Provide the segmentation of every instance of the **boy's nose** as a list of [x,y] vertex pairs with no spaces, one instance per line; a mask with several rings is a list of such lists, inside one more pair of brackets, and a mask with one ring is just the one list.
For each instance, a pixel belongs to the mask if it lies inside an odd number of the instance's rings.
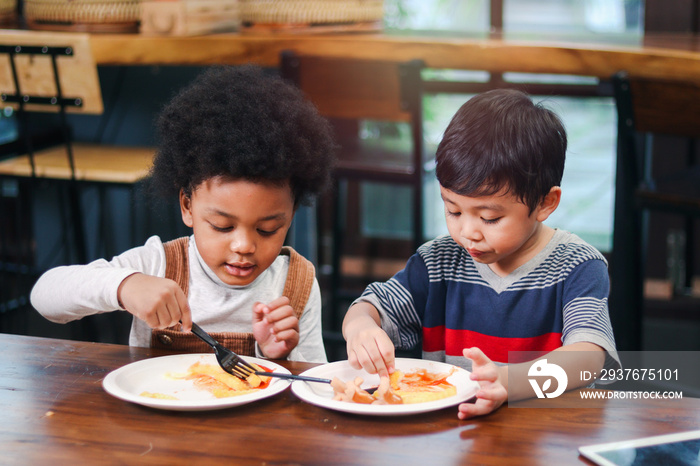
[[464,221],[461,226],[461,230],[460,233],[463,238],[470,241],[480,241],[483,237],[480,231],[475,222],[471,221]]
[[235,232],[231,241],[230,246],[231,250],[238,253],[243,254],[249,254],[255,252],[255,241],[250,234],[240,230]]

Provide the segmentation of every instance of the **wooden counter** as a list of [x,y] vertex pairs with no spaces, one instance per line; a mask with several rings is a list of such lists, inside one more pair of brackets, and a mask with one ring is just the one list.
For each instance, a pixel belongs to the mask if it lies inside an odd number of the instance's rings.
[[700,81],[700,40],[690,35],[667,35],[647,36],[640,45],[584,42],[569,40],[557,41],[551,40],[543,41],[490,38],[463,38],[451,36],[404,36],[385,34],[365,34],[303,35],[299,34],[255,35],[230,33],[195,37],[150,37],[138,35],[92,35],[91,42],[94,57],[98,65],[196,65],[256,63],[267,66],[277,66],[280,51],[287,49],[325,56],[337,56],[372,59],[392,59],[401,61],[420,58],[431,68],[485,70],[496,72],[506,71],[581,75],[608,78],[615,72],[623,69],[635,74],[658,77],[697,77]]
[[[640,43],[631,43],[630,39],[564,38],[547,38],[540,40],[503,38],[498,35],[466,37],[442,33],[433,35],[423,34],[401,35],[397,33],[341,34],[280,34],[260,35],[236,33],[227,33],[188,37],[147,36],[136,34],[90,34],[91,47],[96,65],[200,65],[256,63],[266,66],[277,66],[280,52],[287,49],[315,55],[372,59],[390,59],[400,61],[423,59],[430,68],[482,70],[497,72],[517,72],[567,74],[609,78],[615,71],[624,70],[644,76],[675,78],[682,77],[697,77],[700,81],[700,38],[685,34],[658,34],[645,36]],[[37,31],[3,30],[9,32],[35,37],[42,33]]]

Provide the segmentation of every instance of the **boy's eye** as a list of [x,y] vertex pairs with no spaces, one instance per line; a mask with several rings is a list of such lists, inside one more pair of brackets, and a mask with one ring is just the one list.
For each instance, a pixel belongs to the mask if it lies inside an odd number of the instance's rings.
[[268,230],[258,229],[259,234],[262,236],[271,236],[275,234],[279,229],[280,228],[276,228],[272,230]]
[[224,227],[220,227],[213,224],[210,224],[213,230],[217,231],[218,232],[228,232],[232,230],[234,228],[230,226]]
[[502,217],[497,217],[499,218],[489,219],[482,218],[482,221],[487,224],[494,224],[498,222],[501,218]]
[[456,217],[460,216],[460,212],[454,212],[447,210],[447,215],[452,217]]

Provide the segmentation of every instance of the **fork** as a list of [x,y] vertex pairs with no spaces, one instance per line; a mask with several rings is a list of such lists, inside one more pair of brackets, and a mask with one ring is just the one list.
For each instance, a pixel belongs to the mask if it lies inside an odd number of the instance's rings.
[[241,379],[245,380],[248,376],[244,375],[250,371],[256,372],[256,368],[251,365],[237,354],[222,345],[201,328],[196,323],[192,322],[191,332],[213,348],[218,362],[223,370]]
[[331,383],[330,379],[301,376],[263,371],[260,371],[234,352],[223,346],[210,335],[195,323],[193,321],[192,326],[192,333],[210,345],[214,350],[218,362],[224,371],[233,375],[240,379],[245,380],[253,374],[266,376],[270,376],[288,379],[301,380],[325,383]]
[[[213,348],[218,362],[223,370],[231,374],[244,381],[253,374],[260,376],[271,377],[275,377],[284,379],[297,380],[330,384],[332,379],[320,378],[280,373],[263,371],[259,371],[253,366],[237,354],[222,345],[201,328],[196,323],[192,322],[192,333],[201,339]],[[365,389],[370,395],[376,391],[376,387]]]
[[[263,371],[259,371],[249,365],[246,362],[245,365],[237,366],[234,375],[245,380],[251,375],[255,374],[259,376],[270,377],[275,377],[283,379],[322,383],[331,384],[331,379],[313,377],[281,373]],[[363,389],[369,394],[373,394],[379,387],[371,387]]]

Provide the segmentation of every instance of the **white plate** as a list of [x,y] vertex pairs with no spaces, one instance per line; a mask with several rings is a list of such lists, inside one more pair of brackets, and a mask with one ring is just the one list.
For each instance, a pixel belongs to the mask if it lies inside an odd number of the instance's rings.
[[[177,380],[171,374],[184,374],[191,365],[197,362],[205,364],[218,364],[214,354],[182,354],[146,359],[132,363],[110,372],[103,380],[103,388],[110,394],[123,400],[158,409],[185,411],[211,410],[227,408],[249,403],[275,395],[289,386],[289,380],[273,378],[268,387],[249,394],[223,398],[216,398],[209,392],[197,389],[191,380]],[[246,356],[247,361],[261,365],[278,372],[289,374],[287,369],[271,361]],[[172,395],[178,398],[177,400],[158,399],[140,396],[143,391]]]
[[[456,366],[440,362],[419,359],[397,358],[395,367],[405,373],[414,371],[418,369],[426,369],[432,373],[450,372],[454,367],[455,371],[447,380],[457,388],[457,394],[440,400],[421,403],[397,405],[373,405],[352,403],[333,400],[333,391],[329,384],[314,383],[301,381],[293,381],[292,390],[295,395],[307,402],[321,407],[344,412],[366,415],[383,416],[392,416],[414,414],[437,410],[456,405],[474,397],[479,388],[478,383],[469,379],[470,372]],[[349,381],[358,376],[364,379],[362,386],[366,388],[379,385],[379,376],[371,375],[362,370],[353,369],[347,361],[340,361],[315,367],[302,373],[302,375],[332,379],[334,376],[344,381]]]

